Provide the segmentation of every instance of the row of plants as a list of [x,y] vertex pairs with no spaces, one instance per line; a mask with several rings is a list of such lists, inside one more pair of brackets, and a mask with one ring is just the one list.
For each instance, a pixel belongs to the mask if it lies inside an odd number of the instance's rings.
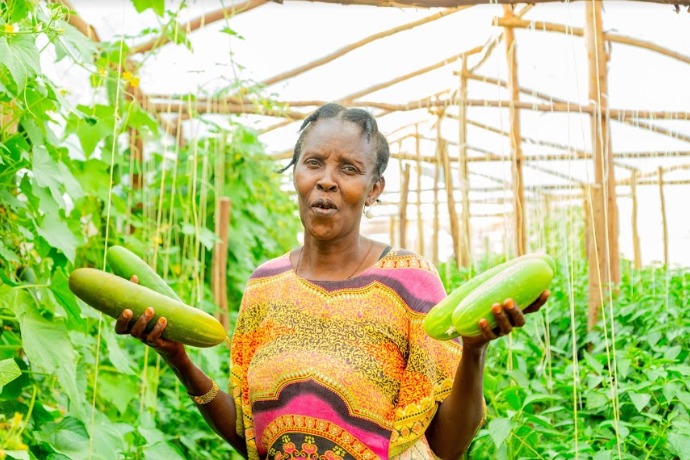
[[[546,235],[532,235],[531,245],[552,255],[558,262],[549,300],[540,312],[528,316],[527,324],[510,335],[491,344],[487,358],[484,389],[487,406],[487,422],[477,434],[467,457],[473,459],[577,459],[590,460],[621,459],[690,459],[690,340],[686,332],[690,326],[690,270],[655,266],[633,269],[631,261],[623,260],[622,281],[602,307],[600,321],[592,331],[587,330],[588,300],[588,269],[582,242],[582,228],[573,217],[581,215],[580,208],[566,209],[544,226]],[[502,255],[483,255],[472,270],[459,270],[453,265],[441,264],[440,271],[448,290],[456,287],[476,273],[503,261]]]
[[[70,270],[84,266],[104,268],[104,251],[115,243],[129,247],[154,267],[185,301],[215,315],[219,311],[210,287],[213,250],[218,241],[215,231],[216,209],[220,197],[231,199],[227,280],[231,324],[245,283],[252,269],[266,259],[283,253],[296,244],[299,223],[293,200],[281,190],[282,181],[254,131],[234,121],[223,127],[199,117],[206,133],[181,145],[169,142],[156,118],[142,108],[129,91],[137,82],[134,69],[124,70],[128,49],[123,42],[94,44],[67,23],[68,10],[60,4],[16,0],[0,4],[0,161],[0,458],[33,459],[145,459],[232,458],[233,452],[211,432],[173,375],[146,346],[115,334],[112,321],[78,301],[67,287]],[[46,76],[44,66],[63,60],[88,71],[94,103],[86,106],[73,103],[68,91]],[[195,359],[219,382],[227,381],[229,352],[225,346],[193,350]],[[160,7],[164,2],[135,0],[137,9],[153,8],[161,17],[161,28],[148,34],[170,33],[176,14]],[[134,130],[144,141],[143,161],[135,161],[128,138]]]

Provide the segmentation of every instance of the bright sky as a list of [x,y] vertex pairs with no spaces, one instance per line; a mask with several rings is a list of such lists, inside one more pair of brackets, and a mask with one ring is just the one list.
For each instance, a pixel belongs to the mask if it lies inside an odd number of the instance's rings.
[[[270,3],[191,34],[193,50],[169,44],[147,59],[140,72],[142,90],[150,94],[211,93],[231,83],[235,77],[258,81],[302,65],[373,34],[431,15],[440,10],[336,5],[289,0],[282,4]],[[502,30],[492,25],[492,19],[503,15],[502,6],[482,4],[370,44],[321,67],[268,88],[280,101],[333,100],[432,64],[487,42]],[[610,48],[609,80],[610,108],[690,112],[690,66],[660,54],[615,43]],[[587,58],[583,38],[572,35],[517,29],[519,85],[577,103],[587,104]],[[690,57],[690,15],[684,9],[677,15],[672,6],[643,2],[605,2],[604,30],[652,42]],[[128,44],[141,43],[137,37],[142,29],[158,26],[159,20],[150,10],[138,16],[129,1],[72,0],[75,9],[106,39],[126,35]],[[576,114],[546,114],[534,111],[521,111],[522,136],[590,150],[589,118]],[[366,96],[362,100],[401,104],[458,87],[458,62],[421,77]],[[689,143],[614,122],[612,130],[613,152],[690,151]],[[685,208],[690,186],[666,186],[672,263],[690,266],[690,227],[676,209]],[[640,222],[644,262],[661,259],[661,228],[658,187],[640,187]],[[564,3],[554,2],[535,6],[524,18],[583,27],[585,2]],[[497,196],[510,197],[510,167],[499,163],[471,163],[472,187],[504,187]],[[435,137],[434,119],[423,109],[378,118],[384,133],[413,122],[420,122],[420,133],[431,138]],[[511,150],[506,138],[471,126],[467,132],[470,146],[507,156]],[[584,182],[592,180],[591,163],[568,160],[538,165]],[[483,244],[484,235],[490,235],[500,251],[504,225],[512,220],[479,218],[472,222],[476,225],[475,246]],[[629,189],[620,187],[620,244],[625,256],[631,257]],[[281,152],[291,148],[296,138],[296,124],[261,136],[269,152]],[[471,107],[467,113],[471,119],[507,131],[507,110]],[[476,73],[506,80],[505,49],[502,42]],[[506,91],[472,80],[469,85],[469,99],[506,99]],[[689,164],[687,157],[625,161],[645,173],[661,166]],[[219,7],[221,1],[191,1],[179,20],[183,22]],[[565,179],[525,167],[525,181],[527,185],[565,184]],[[67,87],[82,88],[84,75],[72,68],[61,74]],[[655,121],[658,125],[690,136],[690,121]],[[399,166],[394,161],[387,172],[388,190],[399,190]],[[452,142],[458,139],[458,121],[446,120],[442,126],[443,136]],[[244,121],[259,128],[274,124],[278,120],[247,116]],[[525,144],[524,154],[551,153],[560,151]],[[386,222],[395,207],[379,207],[377,223]],[[690,178],[690,168],[667,174],[668,180]],[[505,210],[503,206],[472,208],[478,214]],[[431,187],[433,171],[428,167],[422,187]],[[434,142],[422,142],[423,154],[433,154]],[[412,154],[415,145],[407,140],[399,148]],[[630,172],[616,167],[617,179],[629,176]],[[219,32],[228,25],[240,38]],[[74,94],[88,102],[90,96],[77,89]],[[504,181],[502,185],[484,178],[482,173]],[[431,206],[424,208],[425,220],[430,221]],[[177,8],[179,2],[166,1],[167,8]],[[393,141],[412,129],[389,136]],[[450,155],[457,155],[457,147],[450,145]],[[478,60],[475,56],[467,62],[471,68]],[[538,101],[522,94],[522,101]]]

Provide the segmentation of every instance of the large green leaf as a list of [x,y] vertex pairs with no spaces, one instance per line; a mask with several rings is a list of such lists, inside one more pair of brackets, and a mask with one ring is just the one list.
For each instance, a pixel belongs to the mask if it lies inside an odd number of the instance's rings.
[[29,34],[20,34],[22,35],[0,36],[0,56],[2,56],[0,63],[6,67],[10,73],[17,87],[17,94],[23,92],[27,84],[27,80],[40,72],[40,63],[38,51],[35,44],[33,35]]
[[54,295],[59,304],[65,312],[67,316],[67,323],[70,328],[82,327],[86,321],[82,318],[80,307],[75,296],[69,288],[69,280],[62,267],[58,267],[53,274],[49,288]]
[[49,423],[42,426],[36,434],[37,438],[47,443],[56,451],[74,460],[86,459],[90,454],[89,444],[90,444],[88,431],[81,421],[73,417],[66,417],[58,423]]
[[52,158],[45,147],[41,145],[34,148],[32,162],[32,168],[34,180],[38,185],[49,189],[56,202],[63,208],[66,206],[63,198],[63,181],[60,169],[57,162]]
[[64,320],[57,318],[50,320],[42,316],[34,299],[25,289],[13,288],[8,293],[8,303],[11,309],[19,319],[24,351],[31,364],[32,369],[44,372],[56,376],[61,388],[70,400],[77,413],[81,412],[85,402],[85,397],[79,390],[77,386],[77,367],[79,359],[72,346]]
[[76,255],[76,248],[80,243],[80,239],[76,237],[65,221],[63,221],[57,213],[49,213],[44,218],[37,230],[38,234],[47,242],[54,247],[60,250],[66,256],[69,261],[73,262]]

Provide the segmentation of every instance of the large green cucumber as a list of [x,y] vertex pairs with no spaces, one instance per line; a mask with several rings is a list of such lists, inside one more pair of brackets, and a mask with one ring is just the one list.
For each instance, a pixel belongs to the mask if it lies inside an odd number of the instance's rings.
[[486,318],[491,328],[496,327],[496,321],[491,310],[492,306],[496,303],[502,303],[510,297],[520,309],[524,309],[532,303],[547,289],[553,278],[553,271],[551,267],[542,257],[527,257],[507,267],[487,280],[462,299],[457,306],[452,316],[452,322],[455,329],[460,335],[469,336],[481,335],[478,323],[481,318]]
[[178,301],[182,301],[168,284],[142,259],[137,255],[125,247],[114,245],[109,248],[106,253],[106,260],[108,265],[115,275],[130,280],[133,275],[137,275],[139,284]]
[[544,253],[532,253],[514,258],[488,269],[472,278],[455,289],[428,312],[423,321],[423,325],[426,333],[431,337],[438,340],[448,340],[459,336],[460,335],[453,325],[452,320],[453,313],[460,302],[471,292],[492,277],[509,267],[527,258],[534,257],[540,258],[547,262],[555,272],[555,262],[552,257]]
[[163,334],[164,338],[197,347],[210,347],[218,344],[226,339],[226,332],[220,322],[206,312],[188,305],[116,275],[93,268],[78,268],[71,272],[69,279],[70,290],[85,303],[114,318],[118,317],[126,309],[132,310],[135,318],[140,316],[148,306],[154,308],[155,315],[148,327],[152,328],[158,318],[165,317],[168,323]]

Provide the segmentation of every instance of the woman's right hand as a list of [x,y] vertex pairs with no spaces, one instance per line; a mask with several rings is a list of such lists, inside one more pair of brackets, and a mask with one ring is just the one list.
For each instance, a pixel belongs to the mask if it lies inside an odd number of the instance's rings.
[[[159,318],[156,323],[150,331],[146,331],[147,326],[155,316],[155,310],[151,307],[147,307],[143,313],[132,322],[133,316],[133,312],[129,309],[125,309],[117,319],[115,327],[116,333],[121,335],[128,334],[138,339],[155,350],[170,364],[172,364],[186,355],[186,351],[182,343],[169,340],[161,337],[167,325],[167,319],[163,317]],[[137,275],[133,275],[130,281],[138,283]]]

